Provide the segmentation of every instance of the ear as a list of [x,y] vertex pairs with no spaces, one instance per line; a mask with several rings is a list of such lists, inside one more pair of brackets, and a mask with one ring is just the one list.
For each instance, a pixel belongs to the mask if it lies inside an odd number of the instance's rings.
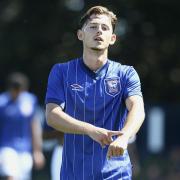
[[110,45],[113,45],[116,41],[116,34],[112,34],[111,38]]
[[77,32],[77,36],[80,41],[84,40],[83,39],[83,32],[80,28]]

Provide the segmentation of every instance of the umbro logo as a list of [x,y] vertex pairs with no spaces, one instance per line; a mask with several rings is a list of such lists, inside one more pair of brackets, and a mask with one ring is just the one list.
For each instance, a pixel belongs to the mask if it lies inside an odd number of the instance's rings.
[[83,91],[84,89],[85,88],[78,84],[73,84],[71,85],[70,85],[72,89],[72,90],[77,91]]

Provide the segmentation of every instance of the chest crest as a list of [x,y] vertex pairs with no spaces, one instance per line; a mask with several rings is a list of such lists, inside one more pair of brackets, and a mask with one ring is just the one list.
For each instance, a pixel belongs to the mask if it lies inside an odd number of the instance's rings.
[[109,95],[114,97],[120,93],[121,87],[120,82],[120,78],[118,77],[110,77],[112,78],[108,78],[104,79],[105,92]]

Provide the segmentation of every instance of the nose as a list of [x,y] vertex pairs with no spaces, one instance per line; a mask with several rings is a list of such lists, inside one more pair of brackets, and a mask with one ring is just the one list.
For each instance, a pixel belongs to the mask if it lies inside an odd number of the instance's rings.
[[102,29],[100,25],[97,27],[97,34],[102,34]]

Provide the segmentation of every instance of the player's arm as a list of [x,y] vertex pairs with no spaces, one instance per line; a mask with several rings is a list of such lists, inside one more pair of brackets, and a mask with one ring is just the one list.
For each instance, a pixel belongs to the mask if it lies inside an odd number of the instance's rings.
[[145,118],[144,105],[143,99],[142,97],[138,95],[134,95],[127,98],[125,102],[128,110],[128,115],[126,120],[125,125],[121,131],[128,137],[128,139],[136,134],[140,128]]
[[42,130],[41,125],[38,118],[35,115],[34,117],[31,124],[32,134],[32,142],[33,152],[33,156],[34,164],[35,168],[40,169],[44,166],[45,160],[42,150]]
[[122,133],[122,135],[118,136],[118,137],[115,141],[111,143],[109,147],[107,156],[110,158],[112,156],[118,156],[122,155],[125,149],[127,149],[128,142],[129,138],[133,136],[137,133],[141,126],[144,120],[145,116],[143,99],[142,97],[138,95],[134,95],[127,98],[125,102],[126,102],[126,106],[128,110],[128,115],[124,126],[121,131]]
[[62,108],[58,105],[54,103],[48,103],[46,106],[46,116],[47,124],[57,130],[65,133],[80,134],[84,134],[89,136],[94,140],[100,144],[102,146],[109,144],[112,142],[112,136],[114,135],[118,135],[121,133],[118,131],[112,131],[97,127],[93,125],[79,120],[74,118],[67,114],[68,113],[63,112]]

